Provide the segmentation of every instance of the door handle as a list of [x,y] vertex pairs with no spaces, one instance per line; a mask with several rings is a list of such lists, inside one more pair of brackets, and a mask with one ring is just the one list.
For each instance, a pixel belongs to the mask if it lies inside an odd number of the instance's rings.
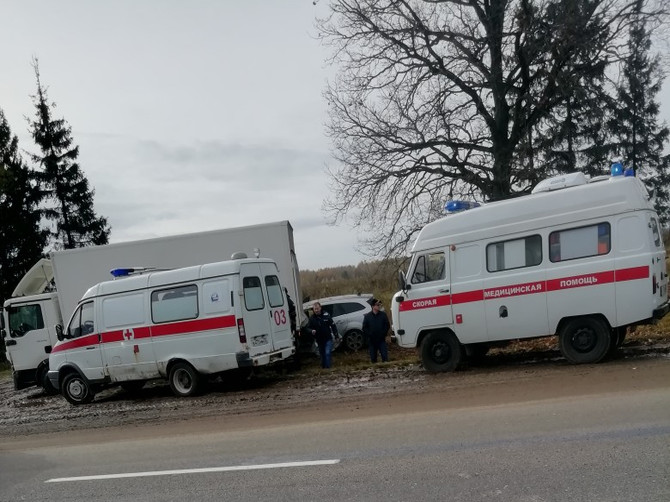
[[96,346],[90,346],[86,347],[86,350],[93,350],[97,348]]
[[450,289],[448,288],[442,288],[444,289],[439,289],[438,292],[443,293],[449,293],[450,291]]

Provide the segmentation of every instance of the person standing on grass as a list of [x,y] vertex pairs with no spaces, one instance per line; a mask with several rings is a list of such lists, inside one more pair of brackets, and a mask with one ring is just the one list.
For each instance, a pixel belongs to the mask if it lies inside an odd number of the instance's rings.
[[333,339],[337,334],[337,329],[329,313],[322,310],[321,303],[317,302],[313,304],[313,314],[310,318],[308,327],[313,335],[318,346],[321,359],[321,367],[326,369],[331,367],[331,356],[333,344]]
[[383,363],[388,361],[388,350],[386,342],[386,337],[390,329],[390,324],[386,313],[380,310],[382,303],[378,300],[373,298],[370,303],[372,304],[372,311],[364,315],[364,318],[362,327],[364,335],[366,336],[369,344],[369,349],[370,359],[372,363],[377,363],[377,354],[379,351]]

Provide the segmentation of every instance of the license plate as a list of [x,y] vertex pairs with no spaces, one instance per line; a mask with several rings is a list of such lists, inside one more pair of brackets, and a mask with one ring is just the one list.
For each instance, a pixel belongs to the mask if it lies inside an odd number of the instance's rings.
[[265,335],[260,335],[252,337],[252,346],[256,347],[259,346],[266,345],[268,342],[268,335],[264,334]]

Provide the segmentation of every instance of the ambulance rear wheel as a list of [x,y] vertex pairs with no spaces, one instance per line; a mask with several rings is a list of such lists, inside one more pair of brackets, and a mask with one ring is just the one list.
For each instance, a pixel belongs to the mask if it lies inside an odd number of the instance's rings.
[[184,362],[180,362],[175,364],[171,369],[169,375],[169,384],[174,394],[179,397],[186,397],[194,395],[198,392],[200,377],[199,373],[189,364]]
[[559,346],[562,354],[568,361],[574,364],[583,364],[596,363],[602,360],[608,353],[612,342],[609,328],[603,320],[593,317],[580,317],[568,321],[564,326],[559,335]]
[[69,373],[63,380],[61,388],[61,392],[68,402],[74,405],[86,404],[91,402],[93,399],[95,394],[88,383],[82,376],[77,373]]
[[444,332],[432,332],[423,341],[421,345],[421,355],[423,367],[430,372],[441,372],[454,371],[458,366],[461,360],[462,353],[460,344],[458,340],[453,334]]

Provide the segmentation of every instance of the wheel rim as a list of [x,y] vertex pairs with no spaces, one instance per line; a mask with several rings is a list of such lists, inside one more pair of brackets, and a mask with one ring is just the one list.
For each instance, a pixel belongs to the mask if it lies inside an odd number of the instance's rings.
[[363,337],[362,333],[358,332],[351,332],[347,335],[346,344],[348,349],[352,351],[356,351],[360,350],[363,346]]
[[87,391],[84,382],[79,379],[72,379],[68,385],[68,393],[73,399],[78,400],[83,399],[86,395]]
[[571,339],[571,344],[574,350],[580,353],[587,353],[593,350],[597,344],[598,338],[594,330],[584,327],[575,331]]
[[440,364],[444,364],[448,362],[451,356],[451,351],[449,346],[446,342],[442,341],[438,341],[433,344],[430,351],[431,358],[435,363]]
[[188,393],[192,388],[193,384],[193,380],[190,374],[187,370],[183,369],[179,369],[175,371],[173,379],[173,383],[176,390],[181,393]]

